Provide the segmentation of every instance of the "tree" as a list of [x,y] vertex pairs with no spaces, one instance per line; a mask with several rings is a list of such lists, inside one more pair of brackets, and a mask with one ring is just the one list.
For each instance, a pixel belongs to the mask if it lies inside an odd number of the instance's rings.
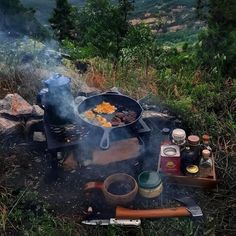
[[87,0],[84,8],[80,13],[79,22],[80,26],[79,28],[82,36],[81,39],[81,46],[85,47],[89,47],[93,49],[95,55],[105,58],[109,57],[114,60],[114,63],[116,63],[119,57],[121,48],[121,44],[127,33],[129,28],[128,17],[133,8],[132,1],[120,1],[116,4],[111,4],[110,0]]
[[129,64],[134,63],[139,65],[140,66],[144,67],[146,76],[148,75],[148,70],[152,61],[154,61],[154,59],[156,52],[157,46],[154,35],[151,31],[150,27],[147,26],[143,24],[138,25],[130,27],[122,46],[122,53],[121,62],[123,62],[123,64]]
[[53,14],[49,21],[53,30],[54,30],[55,36],[60,40],[66,39],[67,38],[73,41],[74,40],[78,39],[77,24],[78,19],[77,8],[69,4],[67,0],[56,0],[56,7],[53,11]]
[[20,33],[32,36],[38,38],[44,38],[48,36],[47,32],[36,19],[34,16],[35,12],[35,10],[31,8],[26,8],[21,4],[20,0],[1,0],[0,3],[0,30],[17,33]]
[[[204,9],[204,5],[208,7],[208,11],[205,15],[205,19],[207,22],[208,28],[202,35],[200,39],[202,44],[199,53],[199,57],[202,61],[203,66],[208,68],[212,68],[214,67],[226,77],[230,76],[234,76],[236,72],[236,17],[235,19],[236,11],[236,0],[221,1],[223,0],[210,0],[207,2],[204,0],[198,0],[198,9]],[[200,15],[203,16],[203,14]]]

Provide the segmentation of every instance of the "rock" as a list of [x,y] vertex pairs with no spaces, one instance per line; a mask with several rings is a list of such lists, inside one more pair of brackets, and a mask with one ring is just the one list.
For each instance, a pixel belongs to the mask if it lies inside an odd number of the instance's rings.
[[20,116],[31,115],[33,108],[30,104],[19,95],[16,93],[12,94],[7,94],[4,99],[0,100],[0,114],[6,114],[12,116],[18,117]]
[[101,90],[97,88],[93,87],[89,87],[89,86],[85,84],[83,85],[82,85],[78,92],[78,96],[83,96],[87,97],[101,93]]
[[44,113],[44,110],[40,107],[37,105],[33,105],[32,108],[32,116],[37,117],[43,117]]
[[23,130],[23,126],[22,122],[19,121],[15,121],[4,118],[5,117],[0,117],[0,134],[7,134],[18,133],[22,131]]

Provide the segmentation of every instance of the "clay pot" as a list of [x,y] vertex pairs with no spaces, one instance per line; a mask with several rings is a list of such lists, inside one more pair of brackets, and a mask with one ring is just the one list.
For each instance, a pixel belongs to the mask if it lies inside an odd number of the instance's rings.
[[108,203],[112,205],[126,205],[126,204],[131,202],[135,197],[138,191],[138,185],[135,179],[131,176],[127,174],[123,173],[117,173],[107,177],[104,181],[105,182],[88,182],[85,186],[84,190],[86,191],[92,189],[99,189],[102,191],[107,202]]

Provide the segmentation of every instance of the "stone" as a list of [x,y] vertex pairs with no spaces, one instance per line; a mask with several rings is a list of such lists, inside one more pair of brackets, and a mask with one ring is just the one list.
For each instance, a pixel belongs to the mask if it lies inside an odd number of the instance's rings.
[[0,134],[5,134],[18,133],[23,130],[23,126],[22,122],[19,121],[15,121],[4,118],[5,117],[0,117]]
[[18,117],[20,116],[31,115],[33,108],[30,104],[19,95],[16,93],[12,94],[7,94],[4,99],[0,100],[0,114],[6,114],[12,116]]
[[41,107],[37,105],[33,105],[32,108],[32,116],[37,117],[43,117],[44,113],[44,111]]

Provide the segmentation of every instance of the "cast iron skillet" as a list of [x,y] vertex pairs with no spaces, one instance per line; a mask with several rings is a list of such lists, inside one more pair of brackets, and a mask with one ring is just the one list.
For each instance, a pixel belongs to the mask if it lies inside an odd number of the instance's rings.
[[[135,124],[141,117],[142,113],[142,108],[138,102],[131,98],[127,96],[113,92],[106,92],[108,93],[104,93],[90,97],[81,102],[78,107],[78,112],[81,119],[85,122],[91,126],[95,127],[99,127],[103,129],[104,132],[100,142],[100,148],[105,150],[109,148],[110,146],[110,132],[114,129],[126,128],[130,126]],[[136,120],[130,123],[122,125],[106,128],[102,126],[93,124],[89,122],[81,116],[82,113],[90,109],[94,109],[97,105],[103,102],[103,101],[108,102],[113,105],[117,106],[117,111],[122,110],[128,110],[136,112],[137,114]]]

